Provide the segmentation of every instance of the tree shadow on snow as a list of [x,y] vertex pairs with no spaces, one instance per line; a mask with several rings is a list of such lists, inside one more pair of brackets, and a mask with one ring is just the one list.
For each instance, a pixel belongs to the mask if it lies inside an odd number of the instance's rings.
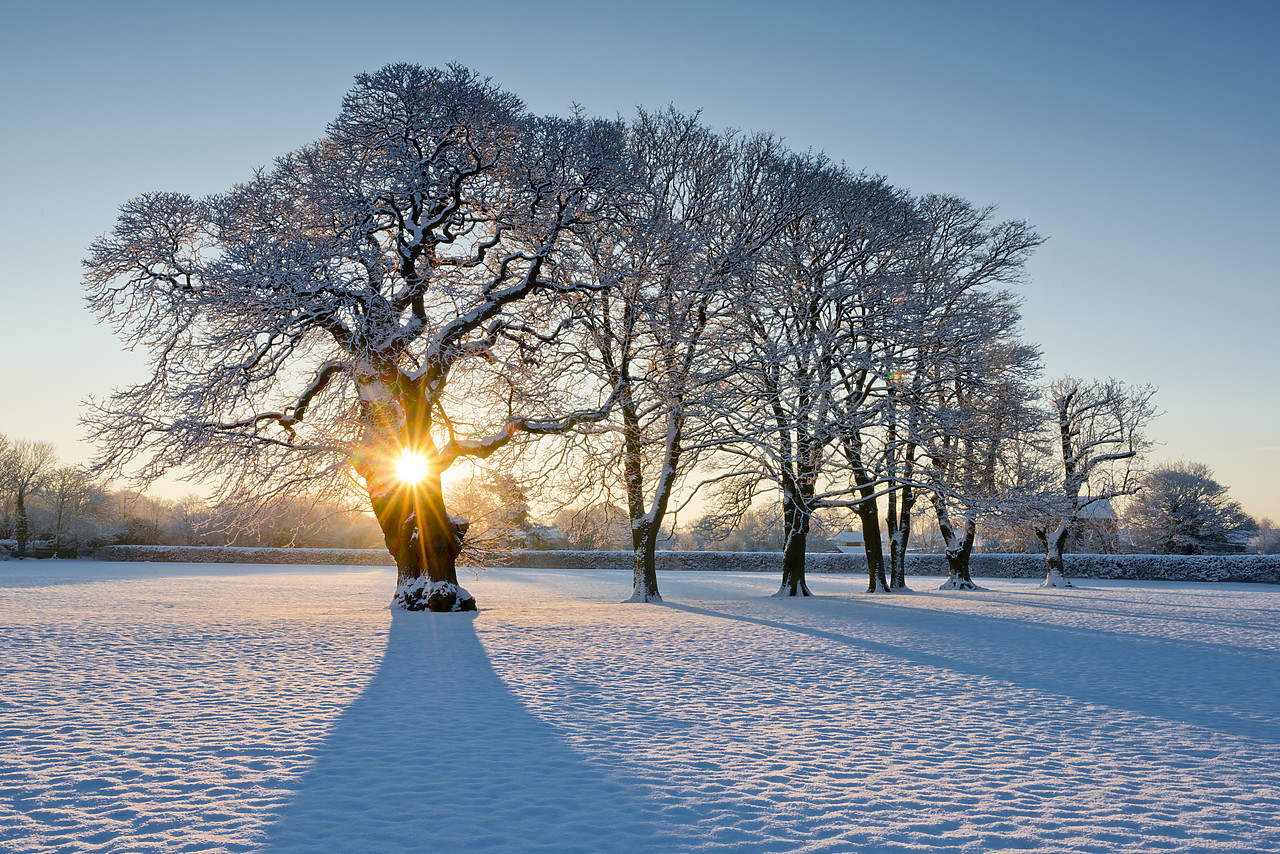
[[874,606],[861,610],[858,616],[890,638],[898,628],[926,632],[938,640],[928,649],[918,649],[798,624],[666,602],[667,607],[696,614],[779,629],[896,658],[913,664],[1006,681],[1012,685],[1253,739],[1280,743],[1280,719],[1275,710],[1280,691],[1280,653],[1218,644],[1061,627],[1010,619],[897,606]]
[[[1118,597],[1090,600],[1070,595],[1060,597],[1060,593],[1095,592],[1106,594],[1117,588],[1089,587],[1078,583],[1065,592],[1061,587],[1047,590],[1005,591],[980,588],[982,601],[1013,605],[1032,610],[1079,614],[1095,613],[1106,617],[1123,617],[1143,621],[1174,621],[1198,625],[1213,625],[1228,628],[1248,628],[1269,631],[1276,625],[1280,610],[1274,607],[1247,606],[1236,603],[1217,605],[1196,600],[1192,608],[1184,602],[1143,602],[1139,607]],[[913,591],[913,595],[924,597],[955,597],[954,591]],[[1223,616],[1207,616],[1220,612]]]
[[383,662],[365,691],[345,711],[286,806],[267,829],[264,853],[351,851],[404,852],[551,851],[559,852],[615,850],[641,852],[671,850],[659,836],[656,810],[644,802],[642,794],[615,781],[574,754],[554,728],[531,715],[494,672],[473,625],[477,615],[395,612]]

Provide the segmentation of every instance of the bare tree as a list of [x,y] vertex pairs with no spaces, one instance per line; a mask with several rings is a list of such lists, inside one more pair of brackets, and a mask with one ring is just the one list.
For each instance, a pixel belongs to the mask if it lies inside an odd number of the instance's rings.
[[59,556],[75,556],[95,518],[101,515],[106,499],[106,494],[102,486],[92,480],[81,466],[60,466],[49,473],[44,491],[45,503],[48,507],[55,554]]
[[1067,587],[1062,556],[1069,535],[1090,505],[1139,492],[1142,456],[1150,446],[1144,430],[1157,413],[1153,402],[1154,386],[1127,386],[1115,379],[1084,381],[1069,376],[1052,381],[1047,392],[1058,445],[1058,485],[1033,529],[1046,555],[1046,576],[1043,587]]
[[1246,514],[1239,503],[1230,498],[1227,488],[1216,481],[1212,471],[1203,463],[1176,461],[1149,471],[1142,481],[1142,490],[1124,510],[1123,523],[1131,545],[1144,552],[1187,555],[1225,553],[1243,550],[1246,540],[1257,531],[1257,523]]
[[970,574],[970,561],[980,525],[989,520],[1018,517],[1023,506],[1043,489],[1043,483],[1020,462],[1041,437],[1044,412],[1036,405],[1038,395],[1033,384],[1040,367],[1038,350],[1012,337],[1015,312],[991,323],[990,336],[979,345],[979,361],[971,378],[938,388],[942,410],[938,431],[929,445],[930,476],[936,479],[928,494],[948,564],[948,577],[940,589],[977,590]]
[[113,231],[93,244],[86,273],[90,304],[130,344],[150,350],[152,377],[97,404],[87,420],[101,449],[97,470],[115,475],[139,459],[136,483],[147,484],[174,466],[193,475],[278,494],[313,488],[330,495],[349,487],[351,468],[372,506],[399,571],[395,602],[408,609],[468,610],[475,600],[457,584],[455,561],[467,526],[446,512],[439,475],[461,457],[488,457],[518,437],[565,431],[608,410],[608,394],[582,405],[553,351],[572,312],[571,294],[584,288],[568,239],[612,214],[611,200],[627,176],[620,129],[611,122],[532,118],[517,98],[458,65],[434,70],[399,63],[359,77],[323,140],[285,156],[225,194],[200,200],[179,194],[151,193],[125,204]]
[[1270,518],[1265,517],[1258,521],[1256,533],[1249,543],[1249,548],[1253,553],[1262,554],[1280,554],[1280,530]]
[[[760,485],[775,489],[780,498],[784,534],[781,596],[809,596],[804,571],[806,541],[815,513],[823,509],[853,508],[873,502],[883,487],[883,474],[868,464],[865,448],[870,424],[879,420],[885,389],[880,366],[890,320],[884,257],[899,250],[914,228],[905,196],[882,180],[824,164],[810,179],[823,189],[822,202],[787,224],[754,265],[739,307],[738,334],[726,353],[728,394],[719,417],[741,470],[733,504],[745,509]],[[875,562],[878,546],[868,552],[873,579],[884,573]]]
[[591,298],[585,322],[590,357],[605,386],[619,388],[612,433],[599,437],[612,468],[613,491],[625,497],[631,527],[634,602],[659,601],[655,552],[679,482],[708,449],[718,446],[722,439],[710,429],[706,413],[720,393],[722,370],[709,354],[724,346],[736,308],[737,283],[773,237],[813,206],[821,191],[811,179],[820,161],[786,152],[777,139],[766,135],[743,138],[713,134],[696,117],[669,110],[657,114],[642,111],[628,133],[630,147],[645,178],[642,190],[618,228],[600,230],[589,251],[598,276],[613,279],[612,289]]
[[175,502],[164,498],[149,496],[129,488],[111,494],[105,512],[108,521],[107,540],[115,544],[157,545],[165,543],[172,519]]
[[625,549],[631,541],[628,511],[615,505],[604,503],[596,503],[583,507],[562,507],[553,518],[554,525],[564,534],[571,549],[583,551],[612,551]]
[[[910,541],[914,506],[925,485],[936,502],[959,492],[952,487],[976,485],[970,474],[978,466],[977,425],[957,412],[958,407],[975,407],[989,386],[998,381],[993,374],[1001,360],[985,358],[999,345],[993,342],[1009,342],[1018,321],[1016,296],[1002,288],[1022,282],[1025,264],[1042,239],[1025,221],[994,221],[994,207],[979,208],[955,196],[927,195],[916,206],[924,226],[911,248],[911,267],[896,316],[901,344],[884,367],[889,378],[885,416],[885,468],[889,481],[887,518],[890,544],[890,589],[905,588],[905,557]],[[963,548],[962,539],[950,544]]]
[[703,127],[696,116],[669,110],[659,113],[641,111],[628,131],[628,145],[644,178],[625,219],[590,235],[584,246],[597,280],[612,281],[612,288],[586,296],[582,340],[587,367],[601,376],[603,384],[619,389],[613,420],[584,447],[607,499],[625,501],[633,556],[633,602],[661,601],[656,572],[656,543],[678,479],[697,455],[688,451],[689,417],[706,379],[696,363],[704,350],[703,337],[713,328],[725,300],[720,284],[735,258],[716,242],[717,230],[728,224],[736,153],[732,142]]
[[18,439],[0,443],[0,485],[14,503],[14,535],[17,545],[17,557],[24,558],[30,535],[29,502],[45,487],[49,480],[57,461],[55,448],[50,442]]

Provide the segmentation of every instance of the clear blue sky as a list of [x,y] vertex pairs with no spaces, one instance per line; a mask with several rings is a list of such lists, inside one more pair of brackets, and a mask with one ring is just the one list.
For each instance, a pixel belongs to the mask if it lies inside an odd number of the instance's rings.
[[701,109],[712,126],[772,131],[914,191],[954,193],[1031,222],[1050,239],[1031,263],[1024,308],[1026,336],[1043,346],[1048,375],[1108,376],[1160,386],[1156,460],[1183,458],[1207,463],[1252,514],[1280,520],[1280,278],[1274,258],[1280,248],[1280,2],[1008,2],[535,2],[356,4],[348,2],[51,2],[4,5],[0,20],[3,133],[0,138],[0,279],[4,308],[0,341],[0,434],[54,440],[66,462],[88,457],[77,423],[80,400],[141,379],[144,363],[93,321],[82,305],[79,263],[92,239],[112,226],[118,204],[146,190],[179,190],[198,195],[224,190],[276,156],[320,136],[355,74],[395,61],[467,64],[522,97],[536,112],[564,114],[577,102],[592,114],[629,116],[637,105]]

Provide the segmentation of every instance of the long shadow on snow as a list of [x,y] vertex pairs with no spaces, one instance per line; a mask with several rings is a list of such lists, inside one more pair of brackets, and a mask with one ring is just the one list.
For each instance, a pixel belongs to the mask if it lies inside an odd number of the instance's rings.
[[671,850],[660,838],[656,813],[638,794],[576,756],[553,727],[532,716],[495,673],[474,628],[475,615],[398,612],[393,616],[385,656],[371,683],[343,714],[291,799],[268,829],[264,853],[374,851],[384,854],[397,852],[546,851],[562,852],[614,850],[642,852]]
[[[1181,602],[1144,602],[1140,609],[1119,598],[1091,602],[1075,597],[1056,596],[1052,593],[1034,594],[1039,591],[1010,593],[982,590],[981,595],[983,600],[1049,612],[1067,612],[1075,614],[1097,614],[1105,616],[1127,618],[1148,622],[1170,622],[1263,630],[1274,630],[1280,615],[1280,608],[1196,603],[1193,610]],[[940,593],[928,590],[912,591],[912,597],[947,597],[957,595],[951,592]],[[1097,589],[1080,584],[1072,589],[1077,592]],[[1221,611],[1225,616],[1206,616]]]
[[1005,681],[1013,685],[1253,739],[1280,743],[1280,653],[1254,649],[1240,650],[1220,645],[1058,627],[1021,621],[898,606],[876,605],[857,613],[866,629],[910,629],[935,638],[930,649],[916,649],[798,624],[666,602],[667,607],[701,615],[769,627],[853,647],[921,665]]

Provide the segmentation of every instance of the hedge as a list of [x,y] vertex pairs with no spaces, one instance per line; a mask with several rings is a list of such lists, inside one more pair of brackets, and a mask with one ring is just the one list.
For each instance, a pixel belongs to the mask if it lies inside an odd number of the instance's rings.
[[[1280,555],[1181,556],[1149,555],[1068,555],[1064,559],[1067,577],[1103,579],[1280,583]],[[394,565],[386,550],[354,549],[260,548],[148,546],[111,546],[98,549],[94,558],[106,561],[157,561],[378,566]],[[659,571],[780,572],[781,553],[703,552],[666,552],[657,553]],[[489,559],[491,565],[543,569],[585,569],[630,570],[631,552],[519,551]],[[1005,578],[1036,578],[1044,575],[1044,557],[1036,554],[973,554],[970,573],[976,577]],[[866,574],[866,563],[864,555],[813,553],[806,556],[806,571],[812,573]],[[944,555],[908,555],[907,574],[919,576],[946,576],[947,566]]]

